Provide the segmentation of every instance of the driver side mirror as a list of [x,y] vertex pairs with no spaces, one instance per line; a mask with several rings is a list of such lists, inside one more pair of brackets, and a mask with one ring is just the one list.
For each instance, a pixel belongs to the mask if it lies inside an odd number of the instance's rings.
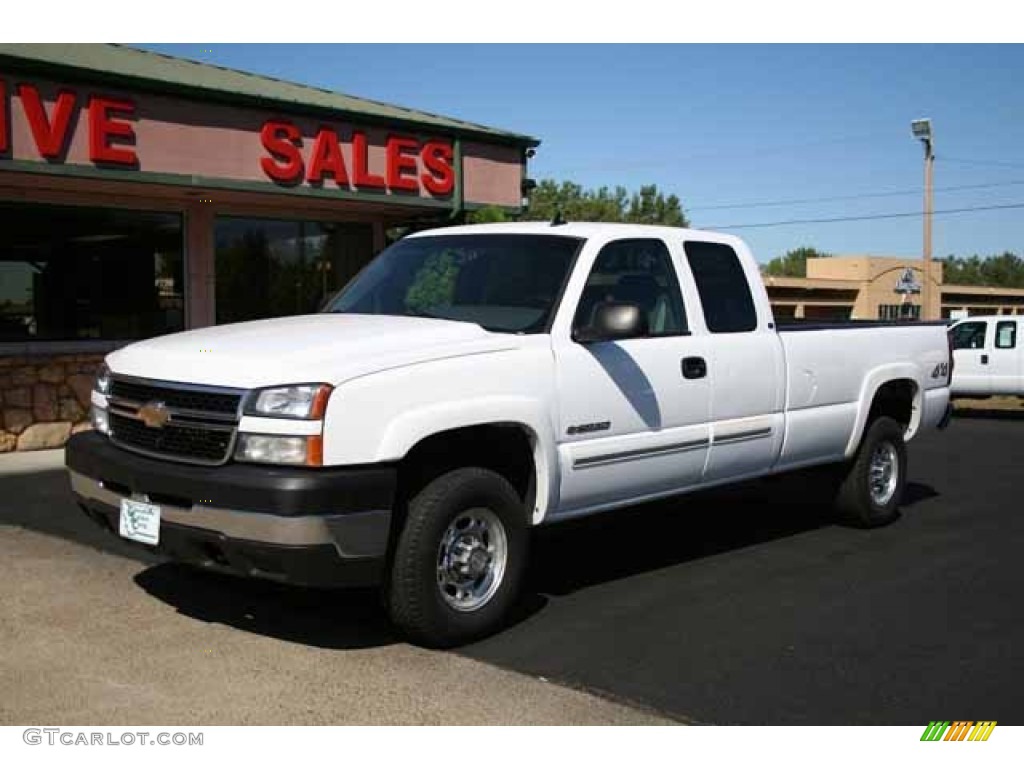
[[574,329],[572,337],[577,343],[586,344],[607,341],[615,341],[646,336],[649,330],[646,313],[642,311],[639,305],[626,302],[603,302],[597,306],[590,325]]

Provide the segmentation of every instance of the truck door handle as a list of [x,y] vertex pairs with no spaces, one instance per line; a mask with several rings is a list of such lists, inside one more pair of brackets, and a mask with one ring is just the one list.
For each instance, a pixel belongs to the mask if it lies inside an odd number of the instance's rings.
[[981,357],[981,364],[986,365],[989,363],[989,355],[987,354],[982,354]]
[[695,379],[705,377],[707,373],[707,365],[705,359],[701,357],[687,357],[682,359],[682,374],[685,379]]

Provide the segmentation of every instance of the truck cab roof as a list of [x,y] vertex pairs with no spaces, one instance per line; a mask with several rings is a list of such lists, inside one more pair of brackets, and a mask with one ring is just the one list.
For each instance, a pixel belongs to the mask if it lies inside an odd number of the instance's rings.
[[737,238],[721,233],[696,229],[642,224],[598,222],[567,222],[563,224],[554,224],[547,222],[530,221],[526,222],[508,222],[464,225],[424,231],[412,234],[407,237],[431,237],[451,235],[508,234],[552,235],[588,239],[592,238],[609,239],[646,238],[654,237],[710,240],[716,242],[738,242]]

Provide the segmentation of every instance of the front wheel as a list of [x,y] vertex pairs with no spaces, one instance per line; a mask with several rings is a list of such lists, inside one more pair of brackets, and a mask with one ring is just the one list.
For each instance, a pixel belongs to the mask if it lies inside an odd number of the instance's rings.
[[497,630],[516,600],[526,559],[528,535],[525,512],[521,500],[507,480],[489,469],[463,468],[446,473],[430,482],[409,502],[406,520],[397,540],[386,595],[390,616],[395,625],[414,642],[431,647],[450,647]]
[[853,461],[848,464],[836,497],[836,508],[841,519],[849,524],[865,528],[877,527],[888,524],[898,517],[900,503],[907,480],[907,455],[903,437],[905,429],[891,417],[879,417],[869,424]]

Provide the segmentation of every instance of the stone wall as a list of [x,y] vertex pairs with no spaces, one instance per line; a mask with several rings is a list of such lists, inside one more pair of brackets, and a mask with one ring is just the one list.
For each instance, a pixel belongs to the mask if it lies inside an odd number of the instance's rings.
[[71,434],[90,428],[88,412],[94,375],[104,356],[99,354],[70,354],[56,356],[0,357],[0,453],[60,447],[64,445]]

